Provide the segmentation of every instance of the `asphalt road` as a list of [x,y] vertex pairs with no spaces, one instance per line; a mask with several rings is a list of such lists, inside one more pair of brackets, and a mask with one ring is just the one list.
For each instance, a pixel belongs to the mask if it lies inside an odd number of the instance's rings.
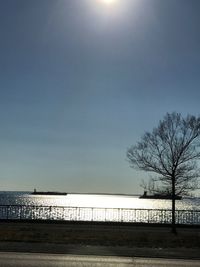
[[141,267],[184,267],[188,266],[195,267],[200,267],[200,261],[196,260],[166,259],[161,259],[139,258],[121,257],[117,257],[87,256],[62,255],[54,254],[50,254],[28,253],[13,253],[9,252],[5,253],[1,252],[0,255],[0,266],[3,267],[52,267],[50,266],[59,267],[68,267],[66,266],[75,267],[93,267],[91,266],[97,267],[101,266],[108,267],[124,267],[128,266]]

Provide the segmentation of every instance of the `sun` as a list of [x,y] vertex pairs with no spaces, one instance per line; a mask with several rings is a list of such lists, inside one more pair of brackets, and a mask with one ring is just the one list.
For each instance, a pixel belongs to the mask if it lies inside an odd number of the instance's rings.
[[117,0],[101,0],[106,4],[115,4],[113,3]]

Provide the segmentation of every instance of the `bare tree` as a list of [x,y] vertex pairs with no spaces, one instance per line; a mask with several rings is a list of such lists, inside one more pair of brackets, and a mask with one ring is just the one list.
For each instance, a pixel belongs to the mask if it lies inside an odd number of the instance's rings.
[[[135,146],[131,146],[127,151],[127,156],[132,168],[133,167],[144,171],[156,173],[156,178],[153,179],[151,186],[158,191],[162,192],[166,192],[171,195],[172,201],[172,232],[176,234],[175,202],[176,196],[187,194],[190,190],[194,190],[196,187],[198,179],[200,175],[197,160],[200,159],[200,117],[196,117],[188,114],[184,119],[179,113],[172,112],[171,114],[167,113],[162,121],[159,122],[158,127],[154,128],[152,132],[146,132],[141,139]],[[154,187],[156,183],[158,187]]]

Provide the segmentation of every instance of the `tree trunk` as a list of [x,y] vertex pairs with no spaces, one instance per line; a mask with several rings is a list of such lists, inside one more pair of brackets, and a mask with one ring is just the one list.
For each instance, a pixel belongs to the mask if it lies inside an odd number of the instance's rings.
[[175,190],[175,177],[173,177],[172,180],[172,233],[177,234],[176,227],[176,221],[175,210],[176,212],[175,203],[176,199]]

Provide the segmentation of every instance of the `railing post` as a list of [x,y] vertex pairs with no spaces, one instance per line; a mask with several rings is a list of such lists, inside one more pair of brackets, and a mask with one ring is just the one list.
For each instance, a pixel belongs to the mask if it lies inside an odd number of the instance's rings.
[[80,214],[78,206],[76,209],[76,221],[80,219]]
[[9,206],[6,206],[6,215],[8,221],[9,211]]
[[192,225],[194,225],[194,210],[192,210]]
[[177,220],[177,224],[179,224],[179,214],[180,214],[179,210],[175,211],[177,212],[177,217],[176,215]]
[[118,222],[121,221],[121,215],[120,208],[118,208],[117,211],[118,216],[117,217]]
[[23,206],[19,206],[19,217],[21,221],[21,219],[22,207]]
[[93,208],[91,208],[91,221],[93,221],[94,220],[93,215]]

